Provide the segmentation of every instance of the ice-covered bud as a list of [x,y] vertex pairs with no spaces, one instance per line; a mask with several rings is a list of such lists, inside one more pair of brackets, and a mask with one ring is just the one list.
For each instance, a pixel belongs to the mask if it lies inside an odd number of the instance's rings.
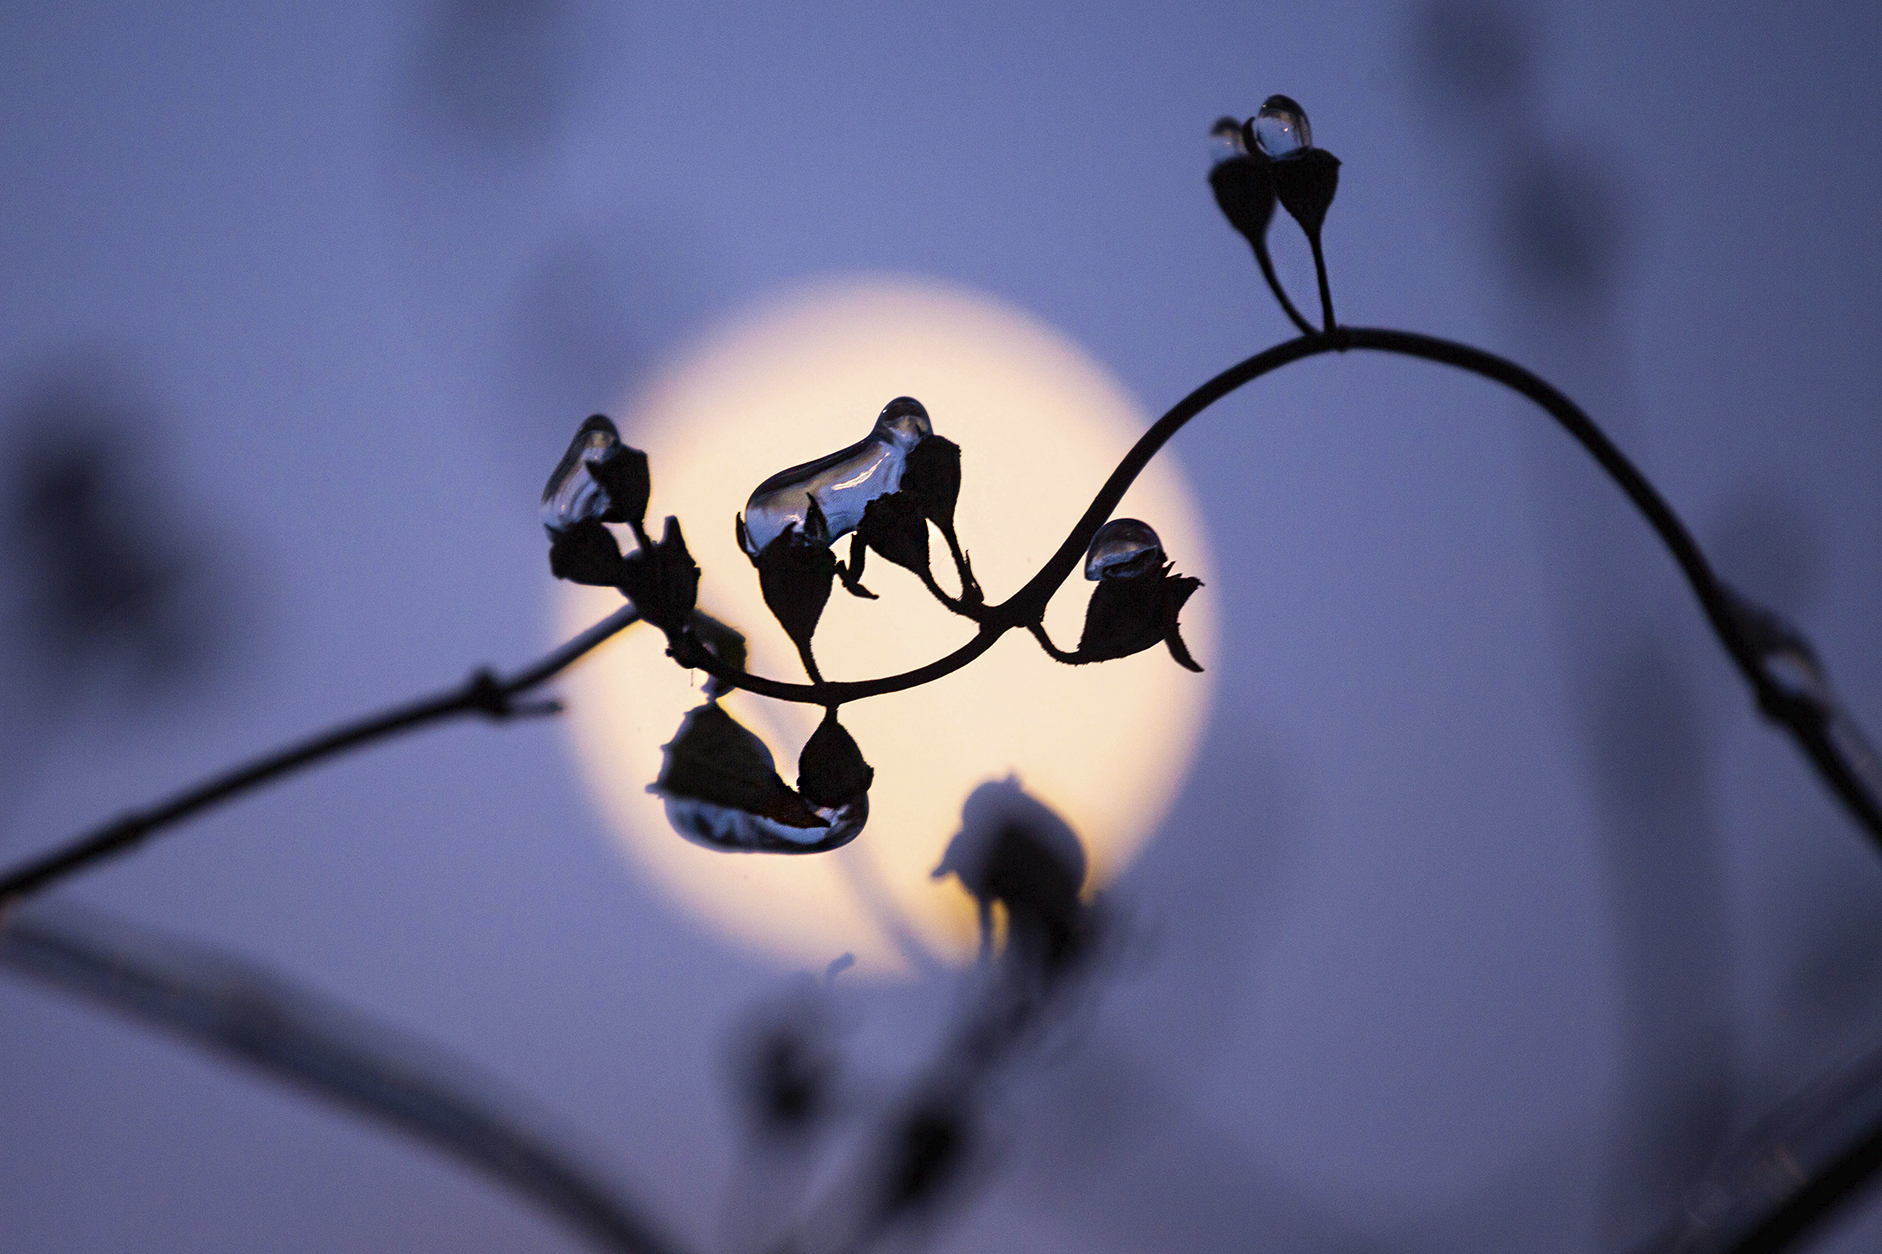
[[834,820],[784,783],[764,742],[714,701],[689,712],[672,742],[665,746],[662,773],[648,791],[664,797],[669,822],[692,842],[723,851],[790,853],[820,853],[848,843],[861,829],[863,821],[853,813],[842,813]]
[[612,420],[597,413],[584,421],[546,484],[541,499],[541,521],[552,533],[565,531],[584,521],[641,523],[650,492],[646,454],[622,444]]
[[[917,400],[900,396],[886,405],[866,438],[826,457],[784,470],[764,480],[750,496],[739,524],[739,541],[745,552],[754,559],[788,528],[794,528],[800,540],[826,546],[857,527],[869,501],[900,488],[909,453],[933,432],[928,414]],[[809,509],[814,500],[822,519],[813,521]]]
[[1163,549],[1156,533],[1147,523],[1131,518],[1117,518],[1108,521],[1097,531],[1089,545],[1084,570],[1087,580],[1133,577],[1158,569],[1163,562]]
[[1311,127],[1305,110],[1289,96],[1277,94],[1269,96],[1247,127],[1252,134],[1252,145],[1271,158],[1286,158],[1312,147]]

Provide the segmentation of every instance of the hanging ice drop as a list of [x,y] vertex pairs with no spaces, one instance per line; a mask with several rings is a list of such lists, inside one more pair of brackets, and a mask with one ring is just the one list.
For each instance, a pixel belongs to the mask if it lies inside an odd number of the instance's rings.
[[1287,96],[1277,94],[1269,97],[1255,116],[1252,127],[1256,142],[1264,153],[1273,158],[1283,158],[1312,146],[1311,128],[1306,114],[1300,105]]
[[542,494],[540,515],[543,525],[554,531],[564,531],[582,520],[601,517],[609,511],[612,503],[606,491],[592,474],[592,469],[620,453],[623,448],[614,424],[604,415],[594,415],[582,424],[548,481]]
[[[898,490],[908,453],[933,431],[928,415],[919,401],[901,396],[884,407],[869,435],[857,443],[818,460],[788,469],[766,479],[751,495],[741,520],[740,541],[748,555],[755,556],[791,525],[806,541],[826,545],[857,527],[870,500]],[[813,517],[808,505],[814,496],[821,518]]]
[[1138,519],[1116,518],[1105,523],[1094,536],[1088,548],[1084,576],[1089,580],[1124,578],[1159,571],[1163,561],[1163,553],[1158,536],[1150,526]]
[[1218,165],[1225,161],[1247,156],[1241,125],[1231,117],[1225,116],[1217,120],[1210,132],[1210,148],[1212,165]]

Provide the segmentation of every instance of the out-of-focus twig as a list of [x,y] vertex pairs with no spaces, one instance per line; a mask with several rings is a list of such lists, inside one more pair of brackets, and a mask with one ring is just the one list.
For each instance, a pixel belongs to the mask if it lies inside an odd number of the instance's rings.
[[552,678],[588,652],[639,619],[629,604],[511,677],[502,677],[484,668],[455,688],[343,725],[234,768],[191,787],[149,809],[126,815],[29,861],[0,876],[0,918],[18,902],[49,884],[133,847],[156,832],[223,801],[326,758],[433,723],[466,714],[480,714],[495,720],[560,712],[558,703],[518,704],[514,699]]
[[529,1125],[545,1121],[511,1118],[482,1096],[499,1088],[403,1034],[375,1024],[251,965],[192,946],[149,936],[64,903],[15,913],[0,925],[0,966],[99,1004],[405,1133],[472,1166],[559,1219],[601,1249],[638,1254],[675,1254],[681,1248],[610,1186]]
[[1799,1244],[1874,1184],[1882,1166],[1882,1046],[1835,1069],[1784,1103],[1750,1130],[1691,1194],[1679,1217],[1633,1254],[1778,1254]]

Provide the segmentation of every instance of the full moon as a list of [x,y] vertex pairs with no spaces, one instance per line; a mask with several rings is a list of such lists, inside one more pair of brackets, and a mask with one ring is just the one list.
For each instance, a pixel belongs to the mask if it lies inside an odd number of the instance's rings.
[[[1065,819],[1086,845],[1089,895],[1116,878],[1153,832],[1186,774],[1207,712],[1213,676],[1182,670],[1161,647],[1118,661],[1074,667],[1053,662],[1025,632],[1010,632],[976,662],[937,683],[844,706],[840,718],[876,770],[866,829],[839,851],[803,856],[718,852],[689,843],[667,823],[662,798],[647,791],[685,714],[703,702],[702,676],[675,667],[657,630],[633,627],[572,670],[564,682],[573,752],[628,862],[699,921],[783,964],[820,966],[848,952],[863,971],[887,977],[971,957],[979,940],[974,904],[956,880],[931,878],[974,788],[1010,778]],[[735,540],[734,517],[764,478],[861,440],[889,399],[908,394],[925,404],[935,431],[963,448],[957,530],[990,603],[1015,592],[1058,547],[1149,418],[1113,378],[1075,343],[1035,318],[981,294],[912,279],[827,281],[762,305],[707,335],[662,370],[616,414],[624,440],[648,452],[654,488],[648,526],[675,514],[702,572],[699,608],[746,634],[751,672],[802,683],[802,663],[762,601],[757,574]],[[862,679],[901,672],[940,657],[970,639],[975,627],[936,603],[913,575],[872,554],[863,581],[881,599],[867,602],[835,589],[816,636],[817,660],[829,680]],[[1202,666],[1213,667],[1217,634],[1210,557],[1187,483],[1168,449],[1142,474],[1116,513],[1154,526],[1177,570],[1205,581],[1183,611],[1183,637]],[[786,782],[822,710],[739,693],[724,698],[725,709],[766,741]],[[620,607],[617,592],[558,583],[555,622],[565,638]],[[1076,647],[1091,585],[1076,571],[1053,600],[1045,622],[1061,649]],[[935,536],[935,578],[952,587],[952,564]]]

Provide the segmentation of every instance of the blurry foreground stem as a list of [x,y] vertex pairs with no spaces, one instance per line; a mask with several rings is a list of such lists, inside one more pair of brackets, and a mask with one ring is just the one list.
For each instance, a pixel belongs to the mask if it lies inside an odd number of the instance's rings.
[[679,1247],[567,1151],[531,1127],[543,1119],[516,1119],[489,1098],[499,1087],[402,1033],[373,1024],[246,962],[138,933],[93,913],[67,907],[19,911],[0,924],[0,965],[120,1013],[378,1121],[465,1162],[561,1220],[601,1249],[631,1254],[664,1254]]

